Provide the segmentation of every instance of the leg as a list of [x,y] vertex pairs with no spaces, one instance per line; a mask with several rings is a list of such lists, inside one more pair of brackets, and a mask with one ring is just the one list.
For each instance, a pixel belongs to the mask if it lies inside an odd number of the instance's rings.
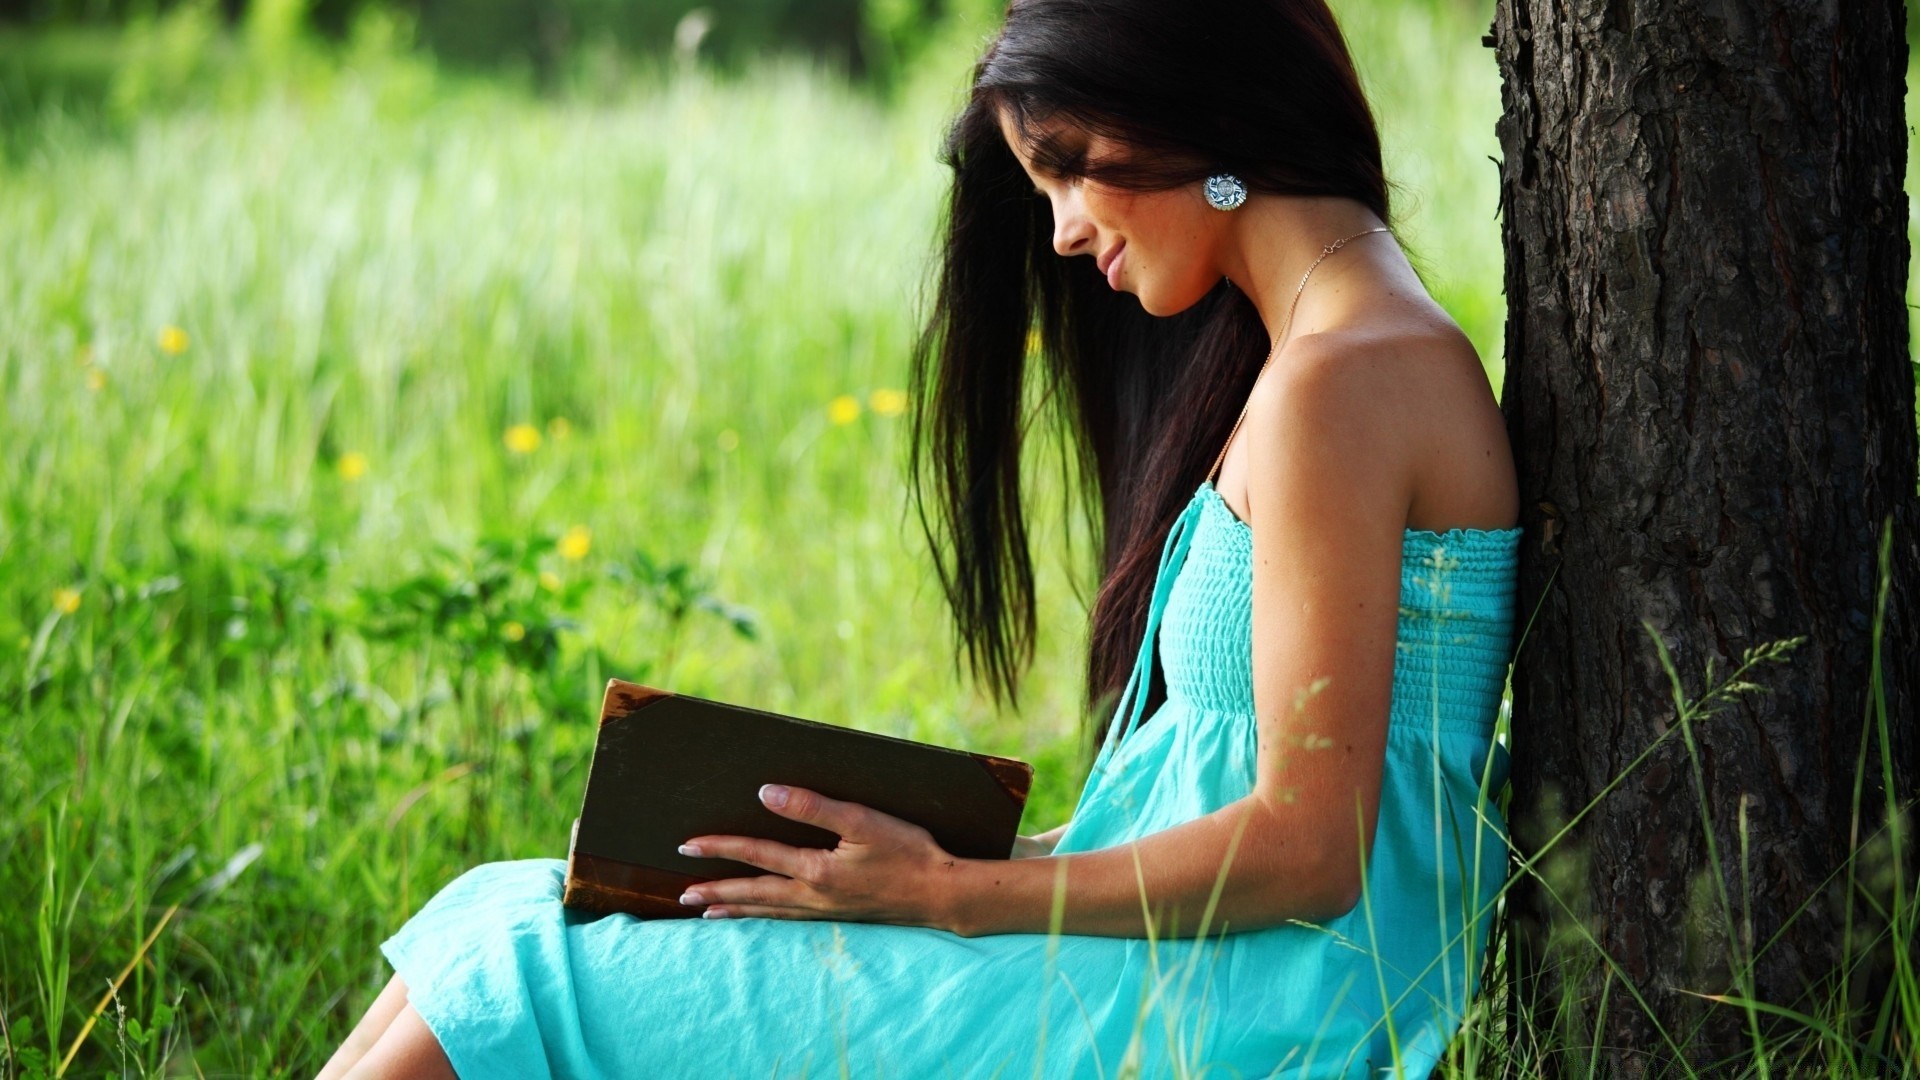
[[365,1013],[360,1021],[317,1076],[315,1080],[340,1080],[354,1064],[372,1048],[407,1003],[407,988],[396,973]]
[[373,1047],[347,1073],[345,1080],[383,1080],[387,1078],[423,1078],[427,1080],[458,1080],[456,1075],[436,1038],[416,1011],[409,1004],[399,1012]]

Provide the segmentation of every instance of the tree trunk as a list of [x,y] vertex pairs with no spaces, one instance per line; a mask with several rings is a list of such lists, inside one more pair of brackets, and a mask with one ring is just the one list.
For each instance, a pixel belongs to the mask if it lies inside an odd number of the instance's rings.
[[[1676,1057],[1696,1068],[1754,1052],[1748,1013],[1689,993],[1743,994],[1829,1018],[1849,1000],[1871,1019],[1894,947],[1861,898],[1884,902],[1886,847],[1871,848],[1849,893],[1857,758],[1866,751],[1860,846],[1914,793],[1920,677],[1920,597],[1914,375],[1908,352],[1904,7],[1896,1],[1498,0],[1492,36],[1503,78],[1501,194],[1508,306],[1504,400],[1526,510],[1513,699],[1514,828],[1522,859],[1538,854],[1558,826],[1587,810],[1514,887],[1509,958],[1514,1016],[1544,1048],[1542,1068],[1584,1071],[1593,1046],[1610,1075],[1663,1075]],[[1745,691],[1683,727],[1653,634],[1664,644],[1691,700],[1739,666],[1745,650],[1804,635],[1804,644],[1747,674],[1768,692]],[[1869,709],[1880,541],[1890,520],[1892,575],[1880,653],[1891,748],[1887,789]],[[1854,955],[1875,954],[1846,985],[1835,983],[1851,901]],[[1764,1013],[1756,1023],[1777,1047],[1797,1033]],[[1911,906],[1915,851],[1909,842],[1901,865]]]

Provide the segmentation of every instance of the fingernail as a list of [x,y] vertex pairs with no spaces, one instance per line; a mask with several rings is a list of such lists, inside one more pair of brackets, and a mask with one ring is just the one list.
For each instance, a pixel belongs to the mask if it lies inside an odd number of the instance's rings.
[[677,849],[679,853],[686,856],[697,857],[702,855],[702,848],[698,845],[689,843],[679,845]]
[[770,807],[776,808],[783,807],[787,802],[789,795],[789,790],[786,786],[774,784],[762,785],[759,794],[763,802]]
[[705,903],[704,898],[696,892],[688,891],[682,894],[679,898],[679,902],[684,905],[697,905]]
[[702,912],[701,917],[711,919],[717,919],[729,917],[725,910],[717,908],[708,908]]

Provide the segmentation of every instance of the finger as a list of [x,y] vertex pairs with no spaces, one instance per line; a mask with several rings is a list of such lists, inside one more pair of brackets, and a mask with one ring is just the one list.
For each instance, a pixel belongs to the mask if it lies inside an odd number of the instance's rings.
[[800,877],[807,866],[807,859],[817,849],[803,849],[765,839],[739,836],[719,835],[694,837],[679,847],[680,853],[689,857],[730,859],[791,877]]
[[709,907],[702,912],[702,917],[711,919],[759,917],[789,920],[819,920],[833,917],[826,913],[810,909],[759,905],[728,905]]
[[750,904],[777,906],[802,906],[806,901],[806,892],[800,884],[788,878],[775,875],[725,879],[698,883],[685,888],[679,900],[687,906]]
[[861,804],[829,798],[809,789],[775,784],[762,785],[759,793],[762,803],[776,814],[825,829],[850,841],[862,842],[870,838],[882,825],[880,819],[889,817]]

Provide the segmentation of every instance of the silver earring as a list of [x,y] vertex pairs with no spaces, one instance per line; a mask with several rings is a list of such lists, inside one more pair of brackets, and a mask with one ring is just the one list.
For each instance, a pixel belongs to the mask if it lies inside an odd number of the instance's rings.
[[1230,211],[1237,208],[1244,203],[1247,197],[1247,189],[1244,183],[1233,174],[1225,172],[1208,176],[1204,182],[1204,193],[1209,205],[1219,210]]

